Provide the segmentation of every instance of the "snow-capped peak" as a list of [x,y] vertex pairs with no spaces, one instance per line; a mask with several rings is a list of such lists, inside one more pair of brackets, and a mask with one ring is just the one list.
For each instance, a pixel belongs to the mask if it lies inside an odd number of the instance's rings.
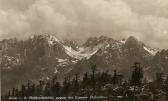
[[47,39],[48,43],[52,45],[54,42],[60,42],[55,36],[49,35],[45,35],[45,36]]

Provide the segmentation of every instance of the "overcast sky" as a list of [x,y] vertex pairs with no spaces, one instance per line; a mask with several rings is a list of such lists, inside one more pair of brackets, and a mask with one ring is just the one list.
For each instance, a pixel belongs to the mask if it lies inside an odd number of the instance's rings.
[[97,36],[104,35],[112,37],[115,39],[121,39],[126,38],[131,35],[135,36],[140,40],[153,47],[165,48],[166,50],[168,47],[168,0],[0,0],[0,39],[8,38],[12,37],[16,37],[20,39],[24,39],[34,34],[42,34],[44,33],[53,34],[58,37],[63,38],[68,38],[73,39],[84,40],[91,36]]

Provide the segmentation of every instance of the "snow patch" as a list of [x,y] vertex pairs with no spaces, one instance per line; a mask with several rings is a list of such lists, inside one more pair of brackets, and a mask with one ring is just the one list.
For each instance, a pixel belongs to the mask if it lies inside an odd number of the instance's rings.
[[53,44],[53,41],[48,41],[49,44]]
[[79,61],[77,60],[72,60],[72,63],[77,63]]
[[106,48],[109,48],[111,46],[108,44],[107,43]]
[[144,46],[143,48],[152,55],[154,56],[158,51],[157,50],[148,48]]
[[55,74],[59,72],[58,71],[55,67],[55,71],[54,72]]
[[89,59],[91,56],[97,52],[97,50],[96,50],[92,52],[85,53],[83,48],[79,48],[79,51],[72,50],[74,49],[72,47],[64,46],[65,49],[67,54],[72,57],[80,60],[83,58],[85,58]]
[[58,66],[62,66],[60,67],[65,66],[69,63],[67,62],[63,62],[57,65]]
[[68,60],[65,59],[58,59],[58,62],[64,62]]
[[49,35],[45,35],[46,39],[47,37],[48,44],[52,45],[53,44],[56,42],[60,42],[55,36]]
[[68,60],[67,59],[55,58],[58,60],[56,61],[60,63],[56,66],[64,66],[68,64]]
[[124,40],[119,41],[124,44],[125,44],[126,41]]

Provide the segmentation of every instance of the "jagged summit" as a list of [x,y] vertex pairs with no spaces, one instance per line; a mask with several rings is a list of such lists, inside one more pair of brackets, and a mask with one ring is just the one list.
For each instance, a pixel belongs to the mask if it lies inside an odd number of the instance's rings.
[[32,40],[45,40],[49,42],[47,43],[51,45],[57,42],[60,42],[60,40],[56,37],[52,35],[48,34],[41,34],[39,35],[34,35],[30,37]]
[[105,36],[101,35],[103,36],[97,37],[90,37],[84,44],[84,46],[90,47],[91,46],[95,46],[100,44],[109,43],[113,43],[115,40],[109,37]]
[[97,39],[104,40],[108,40],[112,39],[112,38],[102,35]]
[[129,39],[126,40],[126,43],[137,44],[140,42],[133,36],[131,36],[127,38]]
[[131,36],[126,40],[125,45],[126,47],[131,48],[142,48],[143,47],[143,43],[141,42],[133,36]]

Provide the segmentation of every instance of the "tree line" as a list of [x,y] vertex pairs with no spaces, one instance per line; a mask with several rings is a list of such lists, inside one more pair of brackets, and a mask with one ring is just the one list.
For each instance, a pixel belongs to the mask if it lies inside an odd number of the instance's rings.
[[[64,96],[89,96],[93,95],[102,96],[108,96],[110,100],[111,99],[120,99],[119,96],[123,99],[118,101],[130,101],[134,99],[136,94],[140,94],[145,91],[141,89],[146,89],[144,90],[150,94],[148,94],[149,100],[152,95],[148,92],[152,92],[152,94],[156,93],[156,88],[155,90],[158,81],[156,79],[156,82],[149,84],[151,83],[145,84],[143,82],[143,72],[142,68],[139,63],[135,63],[132,70],[131,80],[129,81],[123,80],[124,76],[120,74],[115,70],[112,76],[108,71],[102,72],[98,72],[96,69],[96,65],[93,65],[90,70],[90,72],[87,72],[83,74],[82,79],[77,72],[72,79],[69,76],[65,77],[63,81],[61,82],[57,79],[57,75],[54,75],[51,80],[46,81],[40,80],[38,84],[27,82],[29,83],[24,84],[19,88],[14,88],[11,90],[9,92],[6,96],[1,98],[5,99],[11,96],[20,97],[22,98],[32,96],[51,96],[55,97]],[[165,92],[168,99],[168,77],[166,82],[165,80],[165,82],[166,86],[164,86]],[[161,83],[161,81],[159,81],[159,86]],[[136,100],[139,101],[141,100]]]

